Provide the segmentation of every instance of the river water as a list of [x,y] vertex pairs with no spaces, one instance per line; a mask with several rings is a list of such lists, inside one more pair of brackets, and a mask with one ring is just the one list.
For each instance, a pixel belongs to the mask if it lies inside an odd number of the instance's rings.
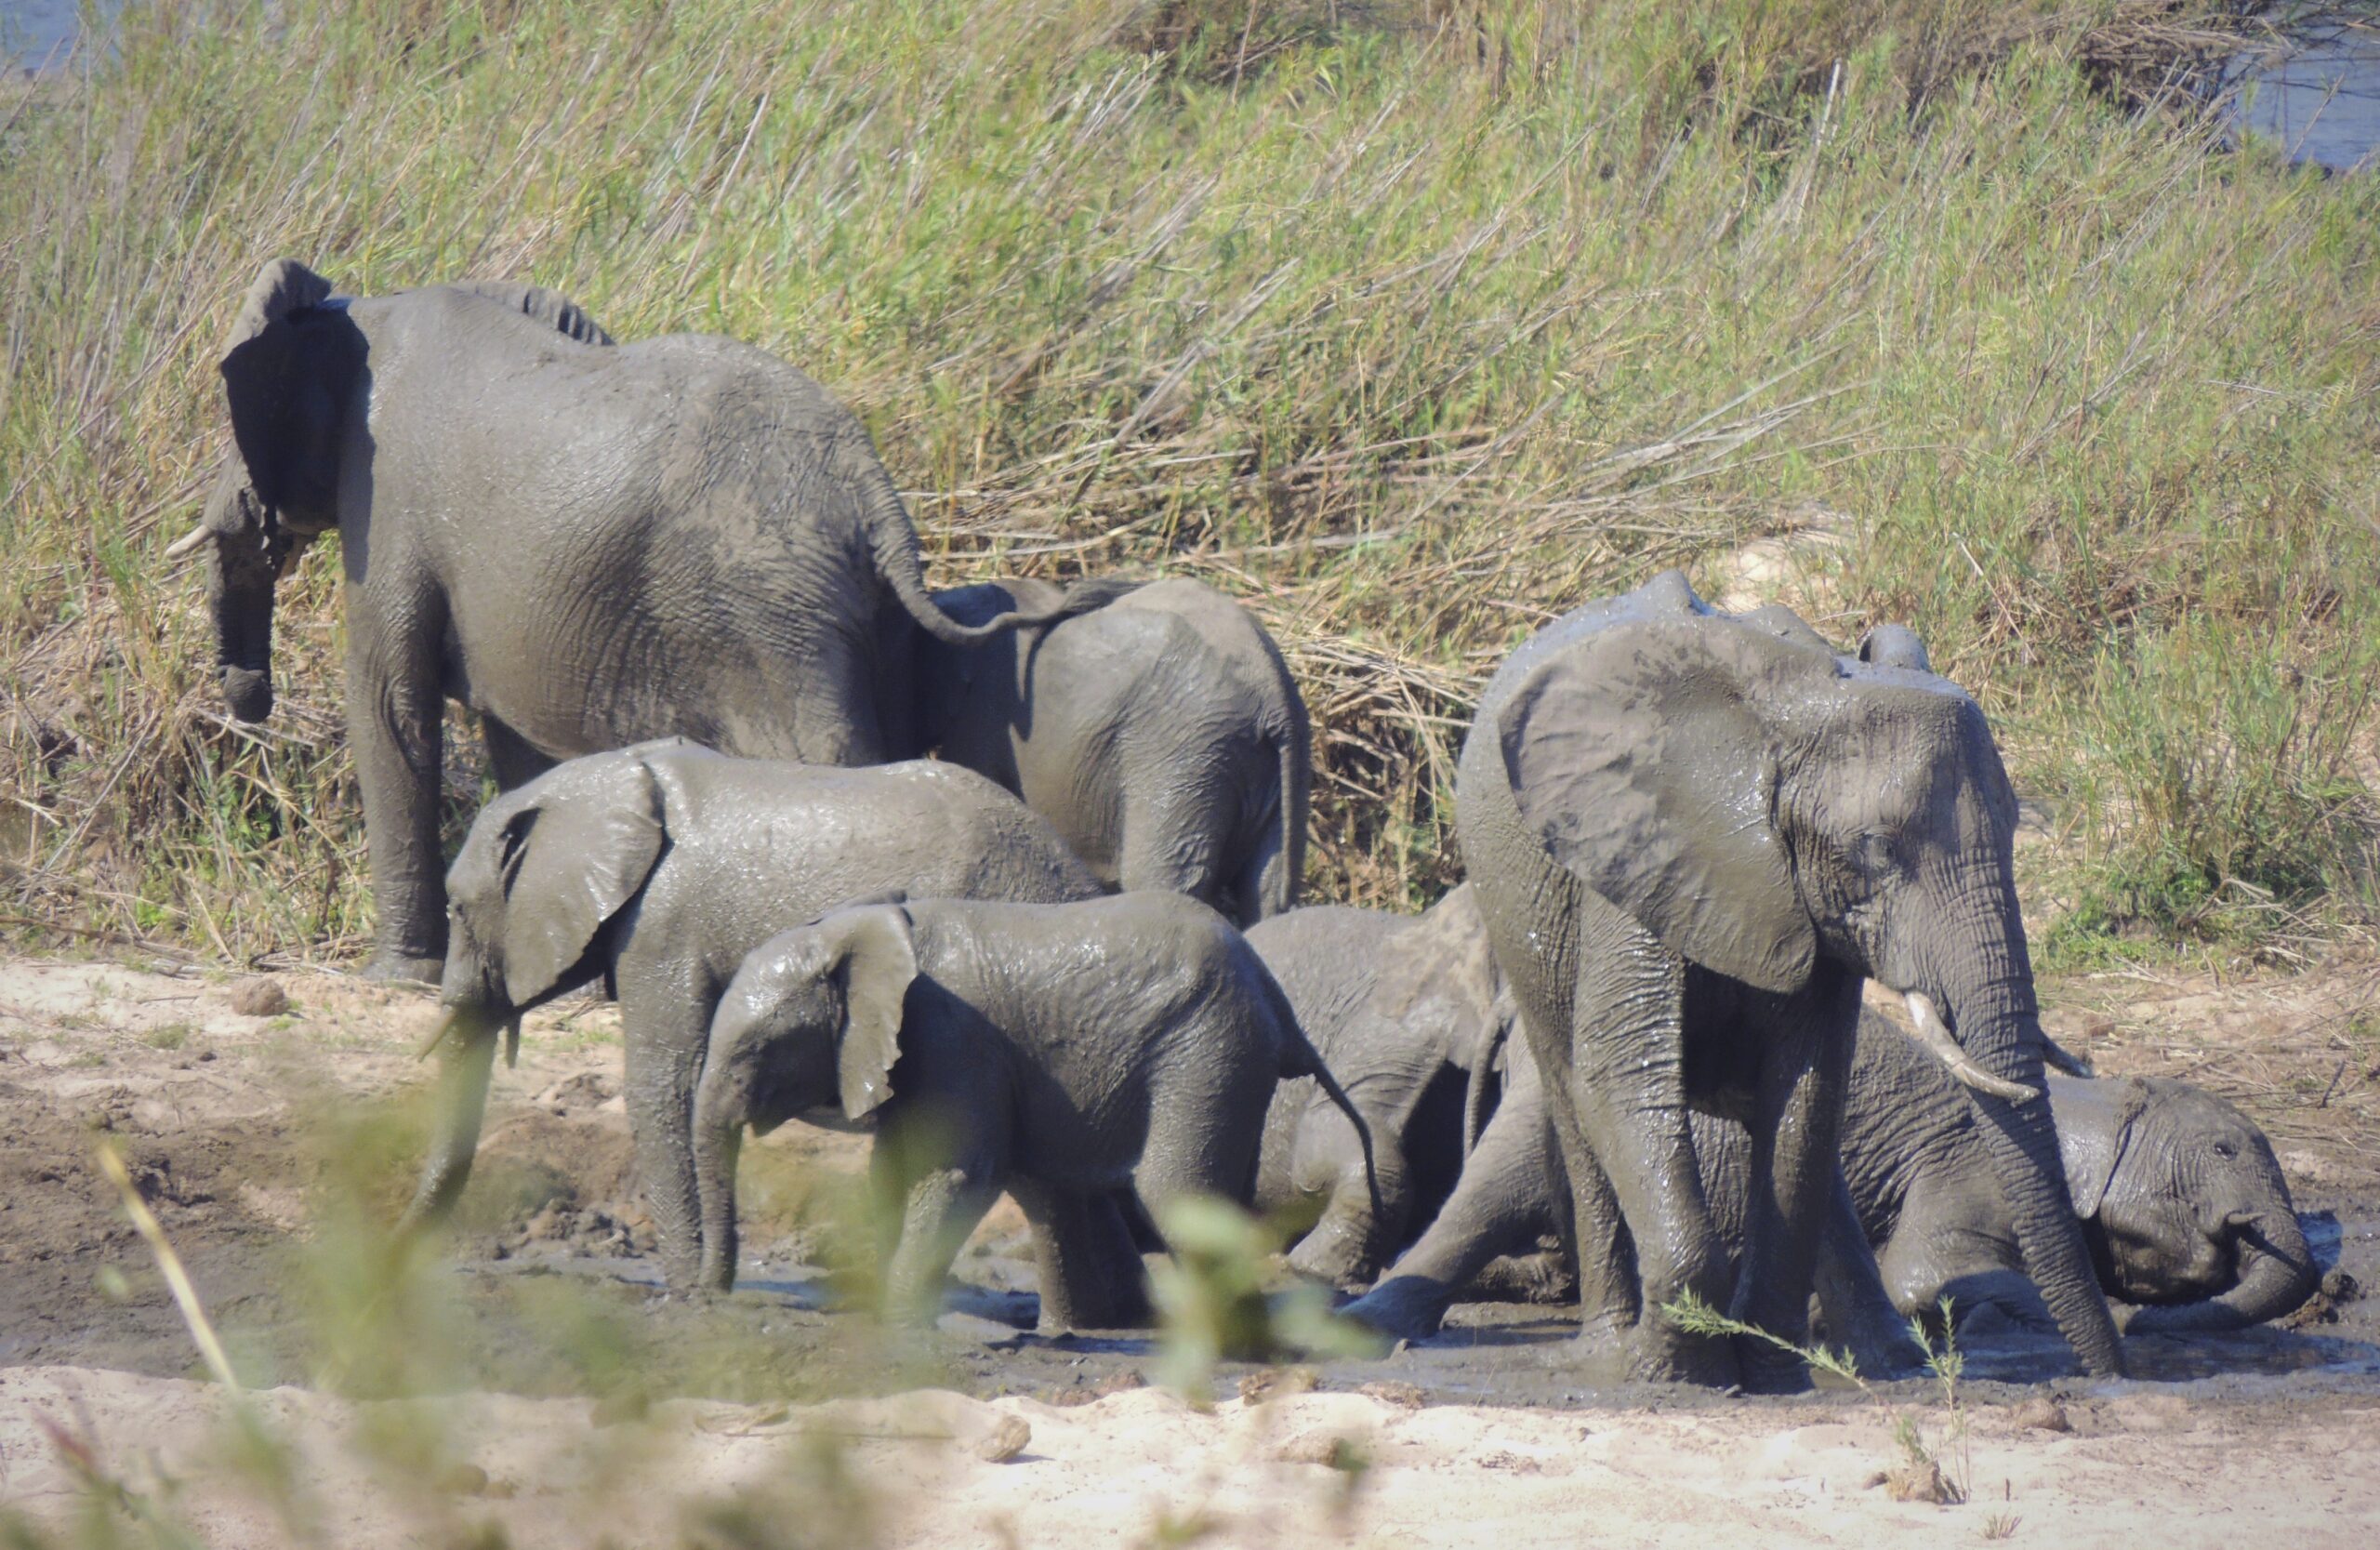
[[[2279,141],[2295,158],[2340,170],[2359,166],[2380,148],[2380,0],[2292,0],[2273,8],[2272,17],[2291,41],[2285,50],[2242,56],[2230,65],[2226,78],[2242,87],[2238,118],[2247,133]],[[26,70],[60,59],[78,28],[78,0],[0,0],[0,70]],[[115,0],[98,0],[101,13],[113,10]]]

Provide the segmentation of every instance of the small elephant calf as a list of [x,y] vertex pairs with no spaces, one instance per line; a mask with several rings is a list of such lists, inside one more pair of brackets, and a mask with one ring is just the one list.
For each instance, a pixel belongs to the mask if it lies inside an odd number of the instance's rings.
[[[1018,609],[1078,612],[1060,624],[961,648],[924,638],[926,746],[1013,791],[1053,826],[1105,885],[1126,891],[1169,888],[1202,900],[1245,929],[1296,904],[1309,818],[1310,722],[1293,677],[1272,637],[1247,609],[1211,585],[1175,577],[1144,585],[1098,581],[1064,592],[1049,582],[1013,579],[935,594],[936,605],[961,621],[1009,616]],[[1090,597],[1113,594],[1105,607],[1083,607]]]
[[1210,908],[1173,894],[1144,893],[1050,907],[945,899],[851,907],[772,938],[746,957],[715,1013],[694,1112],[707,1287],[732,1287],[736,1263],[734,1171],[743,1128],[763,1134],[794,1115],[829,1105],[878,1127],[870,1174],[886,1220],[900,1222],[885,1267],[889,1307],[898,1317],[929,1313],[960,1245],[1003,1189],[1015,1198],[1033,1229],[1044,1331],[1119,1326],[1140,1293],[1139,1266],[1111,1197],[1129,1186],[1152,1212],[1187,1194],[1250,1198],[1267,1106],[1279,1078],[1313,1075],[1368,1136],[1299,1028],[1287,999],[1247,942]]

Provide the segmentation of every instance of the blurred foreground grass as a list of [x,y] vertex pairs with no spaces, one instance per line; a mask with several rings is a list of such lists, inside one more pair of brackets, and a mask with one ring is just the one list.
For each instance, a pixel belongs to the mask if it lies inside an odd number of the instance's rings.
[[[298,568],[280,616],[278,719],[249,732],[220,714],[197,577],[160,561],[227,442],[213,351],[258,262],[290,253],[364,294],[466,275],[522,275],[572,293],[619,336],[718,330],[780,351],[859,407],[912,502],[940,584],[994,574],[1171,570],[1206,576],[1251,603],[1281,638],[1317,717],[1316,894],[1411,907],[1448,883],[1450,763],[1475,685],[1516,639],[1567,605],[1676,563],[1725,594],[1755,539],[1794,560],[1796,599],[1834,635],[1905,617],[1992,712],[2022,788],[2047,803],[2080,865],[2027,881],[2076,903],[2053,955],[2139,930],[2264,947],[2360,921],[2368,894],[2374,590],[2375,185],[2231,151],[2184,86],[2191,60],[2223,46],[2218,7],[2134,0],[1989,5],[1964,0],[1475,0],[965,4],[951,0],[297,0],[278,6],[133,3],[86,73],[0,101],[0,930],[165,938],[218,958],[344,957],[366,930],[360,814],[342,747],[335,556],[324,544]],[[474,751],[448,763],[458,826],[479,795]]]

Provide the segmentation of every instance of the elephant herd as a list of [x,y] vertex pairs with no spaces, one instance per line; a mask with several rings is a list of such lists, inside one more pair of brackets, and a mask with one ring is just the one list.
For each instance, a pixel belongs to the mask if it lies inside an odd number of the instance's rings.
[[[667,1278],[688,1292],[733,1286],[739,1142],[792,1119],[869,1129],[891,1314],[930,1316],[959,1245],[1004,1191],[1030,1224],[1046,1331],[1144,1322],[1142,1252],[1170,1200],[1201,1193],[1317,1214],[1289,1265],[1356,1295],[1343,1311],[1386,1332],[1422,1337],[1466,1294],[1568,1295],[1634,1376],[1790,1389],[1805,1373],[1771,1344],[1689,1334],[1661,1311],[1687,1293],[1792,1343],[1812,1318],[1881,1371],[1913,1359],[1904,1317],[1950,1296],[1957,1317],[2055,1326],[2091,1373],[2123,1370],[2111,1294],[2137,1330],[2227,1329],[2283,1315],[2311,1292],[2315,1269],[2267,1139],[2227,1104],[2181,1083],[2082,1078],[2042,1030],[2013,873],[2014,797],[1982,711],[1896,626],[1842,654],[1788,610],[1714,611],[1675,573],[1563,616],[1517,647],[1485,689],[1461,753],[1454,801],[1467,881],[1419,918],[1297,903],[1308,817],[1309,726],[1292,675],[1263,628],[1223,593],[1197,581],[1010,581],[930,594],[907,512],[858,420],[801,372],[747,344],[682,335],[621,345],[568,299],[530,285],[479,281],[361,299],[283,258],[251,286],[219,364],[235,444],[183,553],[203,553],[223,694],[243,720],[270,714],[273,588],[308,539],[337,529],[348,616],[347,712],[370,844],[377,975],[441,985],[441,1118],[407,1224],[434,1222],[468,1179],[497,1049],[529,1009],[592,985],[621,1004],[628,1115]],[[450,699],[475,711],[499,791],[441,868],[442,722]],[[1862,1008],[1870,980],[1906,1001],[1913,1032]]]

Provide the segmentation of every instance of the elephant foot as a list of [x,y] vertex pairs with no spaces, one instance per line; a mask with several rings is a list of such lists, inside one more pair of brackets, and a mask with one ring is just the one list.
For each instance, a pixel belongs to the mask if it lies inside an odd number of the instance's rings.
[[436,987],[443,980],[443,958],[435,956],[413,956],[384,949],[361,970],[361,977],[368,982],[389,984],[416,984]]
[[1758,1337],[1738,1336],[1733,1343],[1742,1387],[1749,1393],[1778,1395],[1805,1393],[1814,1386],[1806,1361],[1798,1354],[1782,1350]]
[[1339,1315],[1392,1338],[1410,1340],[1426,1339],[1438,1332],[1452,1294],[1444,1283],[1421,1276],[1405,1276],[1382,1281],[1369,1292],[1340,1307]]
[[1302,1277],[1344,1292],[1355,1292],[1369,1284],[1379,1271],[1363,1252],[1362,1234],[1348,1230],[1334,1230],[1327,1220],[1306,1235],[1286,1256],[1289,1268]]
[[1627,1352],[1627,1376],[1632,1382],[1679,1383],[1723,1389],[1744,1386],[1745,1377],[1734,1343],[1727,1338],[1664,1335],[1640,1326]]

